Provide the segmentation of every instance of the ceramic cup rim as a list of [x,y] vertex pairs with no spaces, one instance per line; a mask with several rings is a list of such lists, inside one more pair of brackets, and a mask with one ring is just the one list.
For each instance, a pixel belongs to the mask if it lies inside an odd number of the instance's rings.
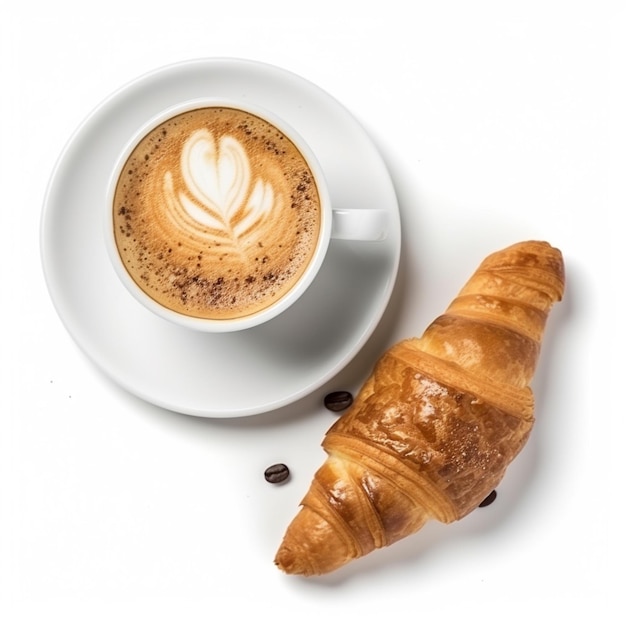
[[[231,98],[213,97],[189,99],[173,105],[161,111],[142,124],[132,135],[123,147],[116,160],[107,184],[106,205],[104,220],[104,237],[109,258],[118,277],[129,293],[146,308],[162,318],[192,330],[217,333],[245,330],[257,326],[273,319],[288,309],[304,294],[314,281],[324,261],[330,243],[332,226],[332,209],[328,187],[321,164],[310,146],[290,124],[268,109],[252,103]],[[191,316],[172,310],[153,299],[134,281],[121,260],[114,235],[113,214],[113,203],[119,177],[130,155],[141,140],[152,130],[172,117],[197,109],[210,107],[234,108],[259,117],[270,123],[292,141],[304,158],[315,179],[320,202],[320,231],[311,260],[300,278],[290,290],[270,305],[254,313],[231,319],[213,319]]]

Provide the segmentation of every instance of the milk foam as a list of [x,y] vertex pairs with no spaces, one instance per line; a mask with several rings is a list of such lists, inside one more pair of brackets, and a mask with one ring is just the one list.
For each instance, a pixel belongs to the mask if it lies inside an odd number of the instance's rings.
[[320,229],[321,217],[317,189],[310,169],[295,145],[264,120],[234,109],[206,108],[183,114],[159,126],[141,142],[127,161],[117,186],[114,204],[115,235],[122,259],[132,277],[146,293],[169,308],[194,316],[219,319],[245,316],[267,307],[291,289],[306,268],[314,253]]
[[278,212],[282,210],[283,197],[276,195],[271,183],[259,178],[253,182],[250,163],[244,146],[233,137],[224,135],[218,142],[210,131],[203,129],[194,133],[184,144],[181,157],[180,169],[186,188],[175,194],[172,172],[167,171],[164,177],[164,188],[169,210],[174,214],[184,210],[190,219],[198,224],[197,233],[201,237],[204,228],[209,229],[206,239],[228,242],[237,248],[242,236],[250,233],[261,226],[264,218],[271,211]]

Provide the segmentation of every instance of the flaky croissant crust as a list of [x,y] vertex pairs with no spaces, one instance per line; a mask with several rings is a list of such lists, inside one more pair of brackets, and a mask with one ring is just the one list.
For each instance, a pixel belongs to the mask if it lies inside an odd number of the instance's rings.
[[384,547],[417,531],[431,518],[448,524],[468,514],[497,486],[509,464],[527,442],[533,423],[533,395],[528,385],[534,373],[547,316],[552,304],[563,296],[564,271],[561,253],[544,242],[521,242],[486,258],[445,312],[428,327],[422,337],[399,342],[382,356],[347,412],[329,430],[322,444],[329,457],[315,475],[300,511],[288,528],[275,560],[278,566],[288,573],[308,575],[326,573],[377,548]]

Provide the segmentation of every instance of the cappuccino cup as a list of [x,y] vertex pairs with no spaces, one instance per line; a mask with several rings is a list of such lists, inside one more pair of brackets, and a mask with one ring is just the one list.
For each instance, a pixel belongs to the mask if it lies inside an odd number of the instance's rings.
[[200,99],[179,104],[157,115],[138,130],[121,153],[112,173],[106,202],[105,239],[111,261],[122,283],[141,304],[166,320],[194,330],[213,332],[238,331],[264,323],[287,310],[310,287],[323,263],[331,239],[374,241],[386,238],[388,215],[386,210],[333,207],[322,168],[311,148],[293,128],[269,111],[251,104],[221,99]]

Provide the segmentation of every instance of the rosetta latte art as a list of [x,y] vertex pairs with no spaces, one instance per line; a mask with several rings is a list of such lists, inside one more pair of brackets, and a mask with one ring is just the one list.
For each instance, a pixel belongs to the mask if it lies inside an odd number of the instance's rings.
[[252,314],[270,306],[290,290],[306,269],[314,254],[320,230],[321,217],[319,197],[313,176],[305,160],[292,142],[266,121],[237,109],[208,107],[182,114],[165,122],[149,133],[137,146],[127,161],[118,181],[113,207],[116,243],[125,267],[138,285],[156,301],[173,310],[194,316],[212,319],[232,319]]
[[181,160],[181,173],[187,190],[176,193],[171,171],[165,174],[164,187],[172,220],[192,226],[197,223],[196,232],[200,238],[206,230],[213,241],[238,248],[242,239],[263,225],[264,219],[271,211],[280,212],[282,208],[282,197],[276,195],[271,183],[258,178],[254,183],[249,160],[245,148],[232,136],[224,136],[217,142],[210,131],[203,129],[194,133],[184,145]]

